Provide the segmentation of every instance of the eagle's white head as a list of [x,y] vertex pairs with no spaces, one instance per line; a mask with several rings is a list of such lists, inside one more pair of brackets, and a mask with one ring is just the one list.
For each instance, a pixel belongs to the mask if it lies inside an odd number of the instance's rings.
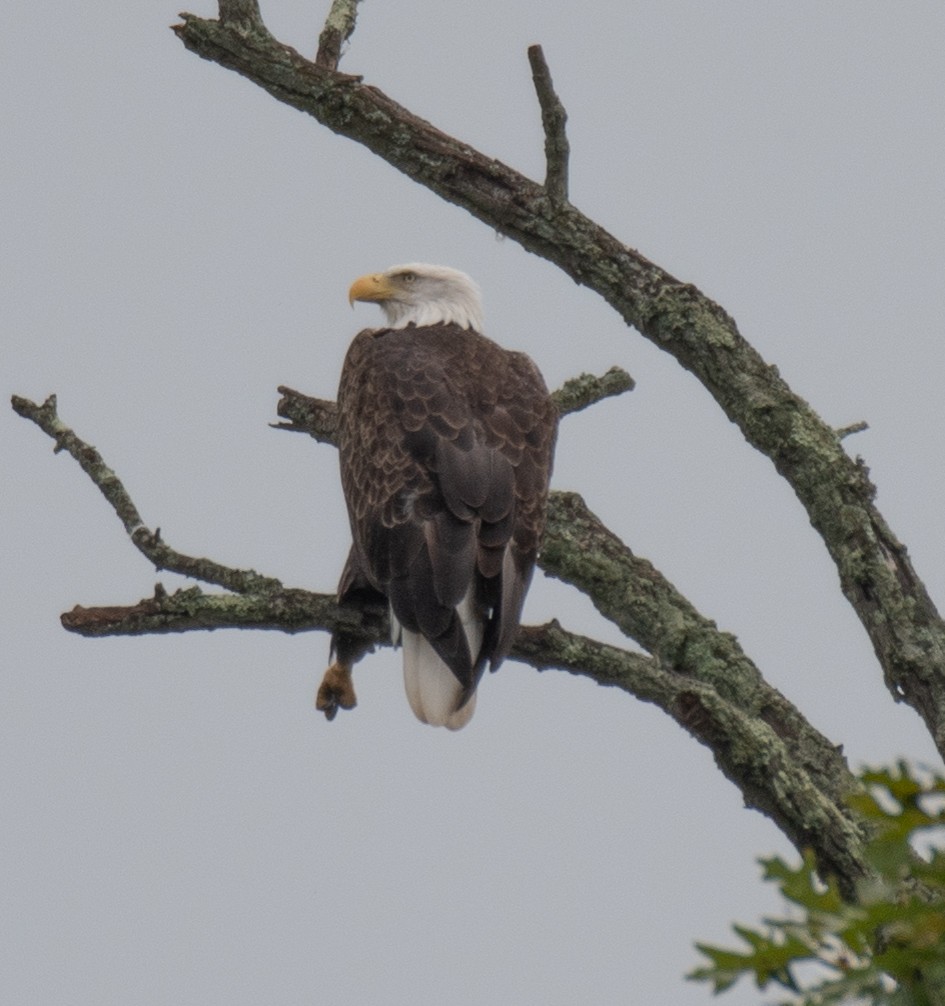
[[452,323],[464,328],[482,332],[482,308],[479,287],[466,273],[448,267],[418,263],[394,266],[384,272],[362,276],[353,283],[349,291],[349,302],[362,301],[376,302],[382,308],[390,328],[403,328],[410,324],[423,326]]

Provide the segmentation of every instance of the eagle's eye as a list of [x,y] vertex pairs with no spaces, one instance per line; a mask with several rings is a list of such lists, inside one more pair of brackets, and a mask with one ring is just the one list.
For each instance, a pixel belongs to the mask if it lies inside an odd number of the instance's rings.
[[404,283],[409,285],[415,281],[417,277],[415,273],[411,272],[406,272],[401,274],[401,278]]

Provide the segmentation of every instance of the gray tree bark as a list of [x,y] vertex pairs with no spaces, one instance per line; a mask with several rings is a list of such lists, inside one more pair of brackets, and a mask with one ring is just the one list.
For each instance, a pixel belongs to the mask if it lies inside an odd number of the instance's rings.
[[[264,28],[256,0],[221,0],[216,21],[185,14],[174,30],[188,50],[235,71],[335,132],[358,141],[403,173],[548,261],[604,298],[628,324],[695,375],[751,445],[767,456],[796,494],[836,565],[841,589],[867,631],[892,697],[915,708],[945,757],[945,626],[902,546],[874,505],[875,490],[862,460],[849,458],[840,442],[847,431],[830,428],[747,343],[729,314],[693,286],[679,281],[586,217],[568,201],[566,117],[540,48],[528,52],[546,131],[546,182],[537,183],[432,126],[356,76],[338,72],[339,58],[354,29],[359,0],[334,0],[313,62],[278,41]],[[521,629],[512,656],[533,666],[581,674],[657,705],[712,751],[722,772],[741,789],[746,803],[768,815],[799,849],[813,848],[822,871],[834,875],[849,896],[866,873],[860,830],[844,799],[857,785],[838,749],[765,680],[734,638],[702,615],[648,562],[638,557],[596,518],[577,494],[552,492],[541,567],[589,596],[598,610],[647,652],[641,655],[576,635],[555,622]],[[229,593],[209,595],[196,586],[168,595],[162,590],[132,606],[77,608],[61,616],[65,628],[88,635],[137,634],[231,627],[302,631],[343,629],[374,646],[388,639],[386,610],[338,608],[332,597],[285,587],[279,580],[178,553],[144,525],[131,499],[99,454],[58,419],[54,398],[41,405],[15,398],[14,409],[37,424],[82,465],[121,519],[134,545],[158,567],[228,589]],[[334,405],[282,387],[281,426],[333,443]],[[600,378],[581,377],[556,393],[562,415],[633,386],[628,376],[616,370]]]

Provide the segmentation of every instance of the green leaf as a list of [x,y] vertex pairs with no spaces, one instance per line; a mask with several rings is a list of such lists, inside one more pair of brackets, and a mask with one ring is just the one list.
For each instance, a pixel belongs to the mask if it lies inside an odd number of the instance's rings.
[[697,949],[711,960],[713,966],[696,969],[686,977],[695,980],[708,980],[714,982],[714,992],[724,991],[742,976],[748,974],[752,975],[757,986],[762,989],[772,982],[794,991],[798,988],[790,967],[798,962],[815,959],[811,949],[806,942],[794,935],[776,932],[772,935],[736,925],[732,928],[750,948],[750,952],[746,953],[705,944],[696,944]]
[[808,910],[829,913],[834,913],[842,907],[842,899],[835,883],[831,881],[824,885],[818,880],[813,852],[807,851],[801,864],[793,869],[779,857],[760,860],[764,870],[763,875],[765,880],[777,881],[782,893],[787,899]]
[[[858,887],[858,904],[844,902],[835,883],[818,878],[812,853],[807,852],[795,867],[778,857],[760,860],[765,880],[777,884],[792,915],[764,920],[762,929],[736,925],[732,928],[747,950],[696,944],[710,962],[688,974],[689,979],[713,982],[715,992],[725,991],[744,975],[751,975],[760,989],[775,983],[795,994],[788,1006],[829,1006],[853,1003],[881,1006],[945,1006],[945,852],[935,845],[945,840],[945,778],[928,770],[918,772],[901,760],[895,767],[864,770],[860,776],[864,788],[849,801],[874,835],[864,851],[876,874]],[[821,968],[804,967],[804,985],[798,983],[796,964],[820,964]]]

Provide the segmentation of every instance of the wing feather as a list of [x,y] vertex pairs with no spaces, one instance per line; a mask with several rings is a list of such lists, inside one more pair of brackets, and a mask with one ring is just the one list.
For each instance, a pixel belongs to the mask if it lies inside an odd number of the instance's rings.
[[[460,708],[473,692],[486,662],[495,670],[512,645],[542,535],[557,416],[539,372],[528,356],[505,350],[479,334],[450,325],[362,331],[348,350],[339,391],[339,442],[342,479],[354,543],[351,555],[360,576],[390,600],[393,615],[408,631],[421,633],[450,668],[461,687]],[[466,613],[480,611],[485,624],[482,645],[468,637],[456,608],[462,604]]]

